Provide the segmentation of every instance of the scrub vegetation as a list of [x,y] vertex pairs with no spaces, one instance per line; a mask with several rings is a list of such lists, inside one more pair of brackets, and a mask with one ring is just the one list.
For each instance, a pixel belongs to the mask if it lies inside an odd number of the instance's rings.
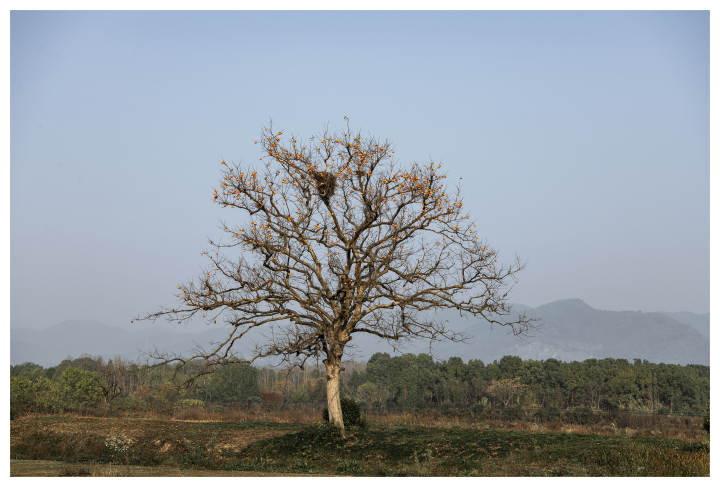
[[[84,357],[46,368],[31,363],[11,368],[11,458],[12,475],[296,475],[511,475],[594,475],[701,476],[709,474],[708,393],[708,368],[607,360],[566,363],[555,361],[524,361],[511,356],[486,365],[474,360],[466,364],[457,358],[437,363],[423,356],[392,357],[378,353],[368,364],[351,363],[341,383],[346,397],[342,401],[346,438],[322,416],[325,402],[322,369],[292,370],[263,369],[241,364],[224,367],[219,373],[200,378],[188,389],[170,366],[150,368],[117,360],[112,362]],[[589,370],[599,385],[600,398],[589,394],[591,382],[582,373]]]
[[[64,462],[65,472],[57,472],[57,464],[50,464],[56,475],[99,475],[98,464],[114,468],[115,475],[133,475],[133,470],[121,470],[122,466],[156,467],[158,476],[169,469],[179,475],[178,469],[187,469],[187,475],[197,475],[194,471],[261,472],[282,475],[290,474],[396,476],[607,476],[703,476],[709,474],[709,447],[707,441],[689,441],[659,437],[641,437],[622,434],[592,434],[486,428],[482,423],[472,423],[459,427],[432,427],[413,425],[367,425],[363,427],[347,427],[345,440],[336,428],[328,423],[310,424],[271,422],[192,421],[156,419],[53,416],[49,417],[27,417],[11,421],[11,458],[25,463],[11,463],[28,472],[31,460]],[[153,470],[145,468],[142,475],[154,475]]]

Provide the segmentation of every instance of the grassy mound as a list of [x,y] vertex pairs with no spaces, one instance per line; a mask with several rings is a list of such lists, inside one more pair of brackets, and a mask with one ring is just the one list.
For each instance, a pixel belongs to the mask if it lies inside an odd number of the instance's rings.
[[656,438],[634,438],[611,436],[513,431],[403,427],[379,429],[350,429],[344,442],[333,428],[322,426],[313,426],[301,431],[256,442],[246,448],[235,462],[228,462],[223,468],[256,469],[261,465],[263,469],[358,475],[429,475],[440,476],[473,475],[487,476],[496,475],[523,476],[542,475],[637,476],[703,476],[709,473],[709,449],[706,444]]
[[281,474],[427,476],[709,476],[709,443],[655,437],[641,437],[532,431],[479,429],[470,427],[444,428],[416,426],[390,426],[347,429],[347,438],[343,440],[335,428],[327,424],[305,425],[284,423],[191,422],[55,416],[11,421],[11,458],[17,459],[155,466],[171,466],[232,471],[249,471]]

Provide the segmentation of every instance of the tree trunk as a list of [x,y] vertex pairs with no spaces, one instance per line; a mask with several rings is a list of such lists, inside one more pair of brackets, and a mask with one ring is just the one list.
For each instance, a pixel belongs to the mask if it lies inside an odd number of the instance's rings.
[[345,439],[345,432],[340,399],[340,375],[341,367],[339,362],[324,360],[327,376],[327,397],[329,421],[340,429],[341,435]]

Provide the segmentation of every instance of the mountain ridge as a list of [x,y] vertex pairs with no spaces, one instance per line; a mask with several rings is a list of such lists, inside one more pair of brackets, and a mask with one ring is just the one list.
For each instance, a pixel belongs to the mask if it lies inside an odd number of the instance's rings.
[[[354,334],[345,358],[366,361],[376,352],[399,353],[431,353],[437,360],[457,356],[465,360],[478,359],[488,362],[506,355],[516,355],[526,359],[541,359],[554,358],[567,361],[600,358],[646,359],[655,362],[709,364],[709,314],[678,312],[674,313],[598,310],[579,298],[559,299],[536,307],[516,305],[514,309],[541,320],[525,336],[516,337],[507,329],[445,311],[434,312],[433,317],[447,321],[451,330],[470,336],[466,343],[439,342],[430,344],[426,341],[416,340],[392,345],[372,335]],[[188,354],[200,348],[206,348],[224,338],[228,330],[220,325],[197,331],[181,331],[176,324],[137,324],[123,329],[92,320],[67,320],[43,329],[11,329],[11,364],[34,362],[46,366],[55,365],[66,358],[87,355],[109,358],[119,356],[131,360],[145,360],[148,352]],[[263,341],[260,330],[241,343],[236,352],[242,356],[249,356],[255,344]]]

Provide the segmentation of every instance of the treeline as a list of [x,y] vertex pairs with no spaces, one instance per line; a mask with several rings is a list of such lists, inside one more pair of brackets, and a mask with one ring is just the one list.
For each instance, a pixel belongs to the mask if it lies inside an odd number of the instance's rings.
[[[459,357],[437,362],[425,354],[395,356],[376,354],[366,363],[346,362],[341,384],[344,397],[355,398],[366,410],[455,409],[487,410],[496,409],[540,408],[544,410],[585,408],[611,411],[624,410],[684,414],[702,414],[709,402],[709,367],[694,365],[683,366],[616,359],[589,360],[568,363],[552,359],[540,361],[508,356],[488,364],[476,359],[465,363]],[[127,362],[121,359],[109,360],[83,357],[64,361],[56,367],[44,368],[36,364],[28,363],[11,367],[11,417],[30,412],[48,413],[104,409],[108,411],[148,411],[171,413],[190,408],[264,407],[268,409],[298,404],[321,409],[325,402],[325,379],[322,365],[296,369],[259,368],[243,363],[225,366],[213,374],[199,377],[185,388],[184,384],[203,364],[197,363],[180,370],[168,365],[151,367]]]
[[296,369],[282,370],[254,367],[244,362],[225,366],[210,374],[194,378],[203,367],[201,363],[191,363],[181,369],[169,365],[157,366],[140,365],[118,358],[107,361],[101,358],[83,357],[75,359],[66,359],[57,366],[48,368],[32,363],[11,366],[11,418],[26,413],[88,412],[99,410],[173,413],[183,409],[204,408],[209,405],[228,405],[278,407],[290,403],[324,403],[324,377],[318,369],[300,371]]
[[429,355],[407,355],[392,357],[387,354],[375,354],[368,363],[364,372],[354,371],[347,382],[347,391],[361,401],[379,408],[484,407],[504,408],[517,407],[568,409],[582,407],[590,409],[648,411],[666,413],[702,414],[709,401],[709,366],[656,364],[640,360],[629,362],[623,359],[590,359],[580,362],[562,362],[556,359],[538,360],[524,360],[514,356],[507,356],[486,365],[481,360],[471,360],[465,363],[459,357],[436,363]]

